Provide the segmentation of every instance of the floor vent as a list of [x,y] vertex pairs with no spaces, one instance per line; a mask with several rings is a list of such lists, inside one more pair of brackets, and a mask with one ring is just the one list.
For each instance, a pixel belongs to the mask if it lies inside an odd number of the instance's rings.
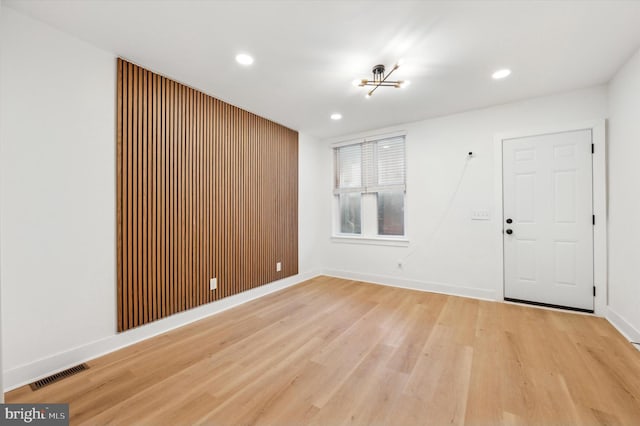
[[52,375],[34,382],[30,384],[31,389],[34,391],[42,388],[53,383],[81,372],[86,370],[90,367],[87,364],[83,363]]

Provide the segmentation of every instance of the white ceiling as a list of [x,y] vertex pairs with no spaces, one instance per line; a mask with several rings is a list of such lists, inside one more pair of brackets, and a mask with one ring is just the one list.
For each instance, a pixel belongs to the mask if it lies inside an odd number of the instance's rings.
[[[553,93],[606,83],[640,45],[640,1],[443,1],[135,1],[29,1],[3,0],[3,5],[17,9],[104,49],[233,104],[320,139]],[[380,63],[392,66],[399,58],[404,61],[393,77],[412,80],[408,89],[379,88],[371,99],[364,99],[365,89],[351,86],[354,79],[370,77],[371,66]],[[238,52],[249,52],[255,59],[254,65],[245,69],[233,60]],[[493,71],[506,66],[514,71],[510,78],[496,82],[489,77]],[[340,121],[331,121],[329,115],[338,111],[345,117]]]

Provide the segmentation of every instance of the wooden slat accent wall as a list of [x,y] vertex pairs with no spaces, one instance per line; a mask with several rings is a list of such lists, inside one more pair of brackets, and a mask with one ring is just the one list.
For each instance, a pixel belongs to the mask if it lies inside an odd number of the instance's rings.
[[[298,273],[298,187],[298,133],[118,58],[117,70],[117,240],[118,331],[122,331]],[[213,276],[218,279],[218,289],[210,292],[208,283]],[[276,272],[276,262],[282,262],[282,272]]]

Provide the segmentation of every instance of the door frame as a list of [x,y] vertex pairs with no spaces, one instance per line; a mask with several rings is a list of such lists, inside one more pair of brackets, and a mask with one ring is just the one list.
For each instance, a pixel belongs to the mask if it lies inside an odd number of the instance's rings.
[[496,300],[504,302],[504,287],[505,283],[504,274],[503,217],[503,140],[508,139],[519,138],[580,130],[591,130],[594,149],[592,160],[593,173],[592,178],[593,204],[593,213],[595,217],[595,224],[593,228],[593,275],[596,288],[596,295],[594,299],[594,315],[605,316],[608,303],[607,242],[607,183],[606,160],[607,149],[606,138],[606,119],[578,123],[574,123],[536,128],[506,133],[499,133],[494,135],[494,186],[496,219],[495,224],[495,247],[499,254],[499,260],[496,271],[499,278],[496,290]]

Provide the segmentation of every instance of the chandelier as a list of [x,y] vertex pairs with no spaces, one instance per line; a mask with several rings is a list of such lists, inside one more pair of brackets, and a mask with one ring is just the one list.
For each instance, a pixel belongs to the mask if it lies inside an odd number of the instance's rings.
[[354,81],[354,85],[361,87],[370,86],[368,87],[373,87],[366,95],[367,98],[372,96],[373,93],[380,87],[391,87],[400,88],[405,87],[410,82],[401,80],[390,80],[388,79],[394,71],[399,68],[399,64],[395,64],[389,73],[385,75],[386,66],[379,64],[372,68],[372,79],[363,79]]

